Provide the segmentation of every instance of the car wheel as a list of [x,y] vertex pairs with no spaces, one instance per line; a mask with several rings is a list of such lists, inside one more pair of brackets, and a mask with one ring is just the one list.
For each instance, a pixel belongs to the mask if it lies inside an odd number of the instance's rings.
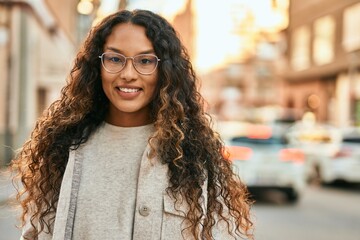
[[297,202],[299,198],[299,194],[295,191],[292,189],[285,192],[285,193],[287,197],[288,202],[291,203],[295,203]]

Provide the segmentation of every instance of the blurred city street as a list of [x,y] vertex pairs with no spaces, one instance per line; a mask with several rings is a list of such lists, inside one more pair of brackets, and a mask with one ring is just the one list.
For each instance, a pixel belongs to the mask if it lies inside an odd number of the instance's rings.
[[51,0],[0,0],[0,240],[20,239],[20,230],[15,227],[20,210],[14,205],[14,191],[9,174],[5,172],[15,153],[29,137],[36,121],[52,102],[58,99],[61,90],[65,85],[76,54],[90,29],[106,16],[120,9],[147,9],[163,15],[174,27],[183,42],[199,81],[199,90],[206,102],[204,109],[213,117],[215,130],[219,132],[225,144],[231,151],[230,158],[237,173],[252,191],[256,202],[253,208],[256,240],[360,240],[360,0],[183,0],[65,0],[61,1]]

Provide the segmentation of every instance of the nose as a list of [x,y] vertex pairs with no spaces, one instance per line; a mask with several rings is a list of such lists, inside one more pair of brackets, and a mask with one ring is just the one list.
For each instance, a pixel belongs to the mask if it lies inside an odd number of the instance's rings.
[[132,81],[136,79],[137,79],[138,74],[136,70],[133,65],[133,60],[128,58],[124,67],[120,73],[120,77],[125,80],[128,81]]

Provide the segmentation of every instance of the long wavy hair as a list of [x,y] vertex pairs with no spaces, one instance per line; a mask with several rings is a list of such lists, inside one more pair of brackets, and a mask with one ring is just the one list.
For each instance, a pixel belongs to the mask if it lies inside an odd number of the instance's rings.
[[[245,185],[233,174],[229,160],[223,155],[224,144],[220,137],[212,128],[211,118],[204,110],[204,101],[198,90],[197,79],[185,48],[180,41],[174,28],[163,18],[149,11],[143,10],[125,11],[115,13],[107,17],[90,31],[82,47],[77,55],[66,85],[62,90],[60,99],[54,102],[37,121],[30,139],[24,145],[13,161],[12,166],[17,171],[23,187],[17,196],[24,210],[21,216],[22,224],[29,220],[36,230],[35,235],[43,231],[51,233],[62,180],[67,163],[70,149],[75,149],[85,142],[103,121],[108,110],[109,102],[102,89],[100,72],[101,64],[98,56],[102,54],[105,41],[112,31],[113,27],[121,23],[130,23],[144,27],[148,38],[152,43],[156,54],[161,60],[158,71],[158,83],[155,97],[151,104],[151,115],[156,131],[149,141],[153,151],[163,163],[169,166],[169,185],[167,192],[176,198],[183,196],[190,208],[186,214],[187,228],[195,238],[213,239],[212,228],[221,219],[227,222],[229,233],[234,232],[242,238],[252,238],[253,225],[250,214],[251,202]],[[207,201],[206,212],[203,207],[202,187],[207,179]]]

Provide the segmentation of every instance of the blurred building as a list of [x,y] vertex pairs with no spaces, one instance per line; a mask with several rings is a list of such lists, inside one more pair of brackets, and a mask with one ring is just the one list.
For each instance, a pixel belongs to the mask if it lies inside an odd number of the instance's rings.
[[360,123],[360,0],[292,0],[290,6],[290,22],[287,31],[288,45],[287,49],[288,67],[286,75],[285,89],[283,99],[283,105],[303,112],[310,111],[315,113],[318,121],[331,123],[341,127],[345,127]]
[[24,142],[28,138],[37,118],[49,104],[59,97],[60,90],[65,83],[74,55],[74,51],[78,46],[80,37],[77,30],[79,22],[77,8],[78,0],[68,0],[58,1],[52,0],[0,0],[0,90],[0,167],[8,163],[15,152]]
[[194,57],[194,41],[195,37],[194,20],[193,1],[194,0],[187,0],[185,7],[179,12],[175,15],[171,21],[175,29],[178,33],[185,47],[186,48],[191,59]]

